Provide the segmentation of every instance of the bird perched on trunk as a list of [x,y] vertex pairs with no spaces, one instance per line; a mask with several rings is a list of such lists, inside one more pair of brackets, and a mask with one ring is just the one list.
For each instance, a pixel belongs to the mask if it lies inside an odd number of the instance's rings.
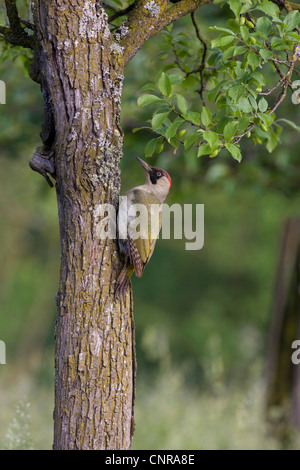
[[[145,267],[149,261],[154,251],[155,245],[161,226],[161,206],[170,191],[171,185],[171,179],[168,173],[164,170],[160,168],[151,166],[138,157],[137,158],[144,170],[146,178],[145,184],[130,189],[127,193],[125,203],[120,205],[118,217],[118,226],[123,228],[121,235],[119,231],[119,244],[121,252],[125,255],[125,263],[117,280],[115,290],[115,297],[119,299],[121,294],[124,299],[129,283],[131,275],[135,272],[136,276],[141,277]],[[136,229],[137,216],[134,208],[140,212],[139,223],[142,228],[138,234],[134,229]],[[153,223],[154,214],[159,215],[159,220]]]

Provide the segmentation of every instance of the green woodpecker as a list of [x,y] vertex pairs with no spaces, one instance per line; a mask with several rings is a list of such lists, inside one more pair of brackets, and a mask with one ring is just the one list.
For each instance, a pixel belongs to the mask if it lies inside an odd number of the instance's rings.
[[[161,226],[161,206],[170,191],[171,185],[171,179],[168,173],[160,168],[151,166],[138,157],[137,158],[144,170],[146,178],[145,184],[133,188],[128,191],[126,195],[125,205],[121,204],[119,209],[118,218],[118,226],[125,225],[125,231],[121,237],[119,232],[119,246],[121,251],[125,256],[125,262],[116,283],[115,294],[116,298],[124,297],[129,284],[131,275],[135,272],[137,277],[141,277],[145,267],[149,261],[154,251],[155,245]],[[132,231],[132,223],[137,223],[137,215],[136,208],[140,214],[139,219],[140,225],[144,227],[139,233],[140,237]],[[156,223],[153,228],[153,215],[154,211],[158,215]],[[135,207],[135,211],[131,210]]]

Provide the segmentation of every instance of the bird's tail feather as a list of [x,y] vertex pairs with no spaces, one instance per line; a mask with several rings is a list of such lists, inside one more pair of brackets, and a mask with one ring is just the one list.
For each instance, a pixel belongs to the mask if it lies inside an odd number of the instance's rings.
[[133,266],[126,263],[124,267],[122,269],[120,273],[116,282],[115,291],[115,299],[120,299],[122,296],[124,303],[125,301],[126,293],[129,288],[131,275],[133,274],[134,270]]

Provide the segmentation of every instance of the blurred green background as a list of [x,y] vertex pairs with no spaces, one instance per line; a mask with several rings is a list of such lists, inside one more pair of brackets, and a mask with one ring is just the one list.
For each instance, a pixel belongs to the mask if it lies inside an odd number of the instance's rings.
[[[133,449],[279,449],[284,445],[267,430],[264,415],[266,354],[281,230],[286,219],[291,216],[299,216],[299,187],[300,179],[298,134],[287,127],[282,134],[281,145],[271,155],[262,147],[243,144],[243,162],[239,164],[222,155],[215,160],[199,159],[180,150],[175,154],[167,150],[150,161],[164,168],[171,174],[173,184],[167,203],[200,203],[205,205],[205,245],[201,251],[185,251],[184,240],[159,240],[154,254],[142,278],[133,280],[134,289],[138,372],[137,383],[136,430],[133,442]],[[59,235],[55,191],[50,189],[42,178],[30,170],[28,163],[35,149],[40,143],[39,135],[43,116],[43,105],[39,87],[26,76],[22,60],[17,54],[7,51],[8,58],[0,67],[0,78],[7,84],[7,105],[1,105],[0,126],[0,339],[6,342],[8,364],[0,366],[0,449],[50,449],[52,445],[54,379],[54,329],[56,312],[55,297],[58,285],[59,265]],[[150,116],[136,106],[138,91],[146,83],[157,78],[163,66],[161,59],[162,39],[158,37],[150,40],[127,67],[122,109],[125,143],[122,171],[123,192],[143,181],[143,173],[135,158],[144,154],[144,148],[151,135],[147,130],[132,134],[132,129],[143,125]],[[201,26],[205,29],[222,17],[222,9],[201,8]],[[281,115],[299,122],[298,109],[288,97],[280,109]],[[296,449],[300,444],[298,434],[292,434],[286,446]],[[177,23],[176,28],[190,28],[189,18]]]

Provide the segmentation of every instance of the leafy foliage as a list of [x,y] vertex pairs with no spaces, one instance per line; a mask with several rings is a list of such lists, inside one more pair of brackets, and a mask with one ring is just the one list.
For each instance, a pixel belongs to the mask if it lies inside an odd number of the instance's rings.
[[[299,127],[291,121],[276,118],[276,111],[286,96],[289,87],[293,92],[292,81],[295,74],[300,74],[296,67],[300,56],[299,35],[300,12],[296,10],[287,13],[272,2],[261,2],[254,0],[231,0],[227,2],[216,0],[214,3],[229,4],[231,15],[225,26],[218,25],[208,28],[214,34],[210,41],[204,39],[200,33],[195,17],[192,16],[196,37],[186,33],[173,32],[173,27],[169,26],[164,34],[165,47],[161,53],[161,59],[168,61],[156,84],[149,83],[141,90],[146,93],[138,97],[138,106],[143,107],[154,104],[154,113],[150,121],[150,127],[157,137],[151,140],[146,147],[146,156],[161,152],[166,144],[171,145],[175,151],[181,145],[186,150],[191,149],[199,157],[205,155],[215,158],[223,148],[239,163],[242,158],[240,143],[243,138],[251,138],[254,144],[264,144],[269,152],[273,151],[280,141],[283,121],[299,132]],[[170,49],[172,50],[173,60],[168,62]]]

